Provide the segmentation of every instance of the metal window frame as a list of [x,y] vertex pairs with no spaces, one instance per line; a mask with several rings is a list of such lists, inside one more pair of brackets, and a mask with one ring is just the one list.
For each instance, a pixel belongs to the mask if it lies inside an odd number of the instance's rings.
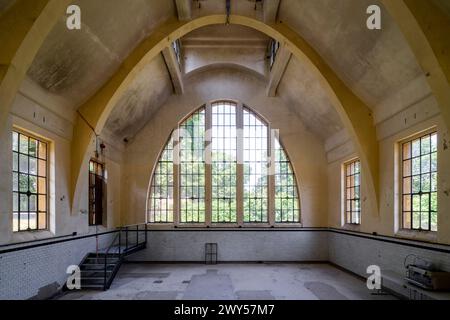
[[[175,145],[174,132],[172,131],[167,141],[158,156],[158,161],[154,167],[151,177],[151,183],[149,187],[148,196],[148,201],[149,203],[147,207],[146,222],[154,225],[169,226],[174,223],[176,209],[175,211],[176,200],[175,202],[176,195],[175,180],[174,173],[175,175],[174,153]],[[168,185],[167,187],[172,189],[172,198],[173,206],[171,211],[166,208],[166,218],[168,218],[170,212],[172,216],[172,222],[169,218],[164,221],[152,221],[151,215],[156,211],[152,211],[152,205],[154,205],[156,200],[153,196],[155,187],[155,180],[158,176],[157,172],[162,160],[161,160],[164,155],[166,151],[170,153],[172,160],[162,162],[165,163],[172,164],[172,168],[171,172],[172,178],[172,185]],[[167,147],[171,144],[170,148]],[[154,217],[153,220],[157,220]]]
[[[50,189],[49,182],[49,175],[50,149],[51,141],[18,127],[13,126],[11,133],[11,140],[14,133],[18,133],[18,151],[14,151],[11,144],[12,160],[14,162],[14,154],[18,154],[17,172],[11,170],[12,174],[17,173],[19,184],[21,174],[25,174],[20,172],[20,155],[26,156],[28,164],[28,172],[30,165],[30,158],[36,158],[37,174],[35,175],[26,172],[29,189],[30,176],[37,177],[37,193],[33,193],[29,195],[29,191],[25,193],[20,191],[20,183],[18,186],[18,191],[14,191],[12,186],[12,194],[17,193],[18,195],[18,230],[15,232],[12,225],[13,233],[16,234],[29,232],[36,233],[34,232],[50,231],[50,218],[49,193]],[[20,230],[20,217],[21,213],[20,206],[20,194],[24,194],[28,196],[28,225],[29,227],[30,213],[29,209],[30,207],[30,196],[35,194],[36,198],[36,228],[34,229]],[[45,159],[39,158],[39,145],[36,151],[37,156],[35,157],[20,152],[20,136],[22,135],[28,138],[28,146],[29,148],[30,139],[33,139],[46,145],[46,150]],[[39,211],[39,196],[45,195],[46,203],[46,207],[44,212]],[[39,160],[45,161],[45,167],[46,177],[39,176]],[[39,193],[39,178],[44,178],[46,186],[44,195]],[[45,228],[39,229],[39,213],[45,213]],[[14,214],[14,205],[11,212]]]
[[[359,158],[353,158],[343,164],[343,168],[344,172],[343,176],[344,180],[344,216],[345,224],[350,225],[361,225],[362,212],[361,201],[361,189],[362,173],[361,162]],[[347,194],[348,190],[356,187],[360,188],[359,189],[359,197],[349,198]],[[347,182],[347,178],[353,178],[357,175],[359,175],[359,185],[349,186]],[[355,163],[359,163],[359,171],[353,173],[347,174],[348,168],[352,165],[357,164]],[[359,210],[354,210],[351,204],[349,209],[347,205],[348,200],[352,204],[352,201],[357,201],[359,204]],[[353,213],[357,213],[359,222],[353,222],[351,218],[349,222],[348,215],[349,213],[352,219]]]
[[[212,172],[211,161],[207,161],[207,157],[211,157],[211,152],[207,152],[204,159],[205,173],[205,222],[181,222],[180,197],[180,173],[179,156],[176,151],[180,142],[178,137],[173,137],[173,195],[174,199],[173,212],[173,221],[165,223],[150,222],[151,206],[152,183],[150,183],[147,200],[147,223],[156,229],[160,228],[163,229],[172,227],[179,228],[231,228],[276,227],[302,227],[301,218],[301,200],[297,173],[292,165],[291,159],[280,138],[272,136],[270,122],[263,117],[251,108],[236,100],[230,99],[219,99],[208,102],[186,115],[178,124],[178,129],[195,114],[202,110],[205,110],[205,132],[210,135],[205,135],[204,148],[208,150],[212,141],[211,137],[212,119],[212,105],[216,103],[226,102],[236,105],[237,114],[236,115],[238,133],[237,150],[237,158],[238,162],[236,171],[237,177],[236,176],[237,188],[236,192],[237,210],[237,218],[236,222],[226,223],[212,223]],[[268,210],[267,214],[268,218],[268,222],[243,222],[244,215],[243,204],[244,200],[243,169],[243,139],[242,135],[244,110],[246,110],[267,126],[268,152],[269,157],[274,152],[273,148],[276,138],[286,158],[294,179],[294,184],[298,209],[298,221],[286,222],[275,222],[275,176],[269,174],[268,179]],[[153,167],[152,180],[153,181],[157,167],[167,144],[170,140],[170,137],[158,155],[158,160]]]
[[[438,162],[439,152],[439,133],[437,127],[433,127],[415,134],[398,142],[399,150],[399,189],[399,208],[400,220],[399,230],[423,233],[437,233],[438,229],[438,224],[436,224],[436,231],[431,230],[431,218],[433,212],[438,217],[439,208],[436,212],[431,210],[431,195],[434,193],[438,194],[439,183],[438,182],[439,177],[438,172],[439,160]],[[428,228],[423,230],[421,222],[419,220],[419,228],[414,228],[413,196],[416,195],[422,196],[424,194],[429,194],[428,205],[428,210],[424,211],[420,210],[420,214],[421,216],[423,211],[428,213]],[[422,176],[426,174],[430,174],[430,192],[425,192],[419,191],[419,193],[413,193],[413,177],[419,176],[420,184],[420,189],[422,189]],[[422,155],[422,138],[429,136],[431,140],[432,135],[436,135],[437,139],[437,146],[436,151],[431,151],[431,141],[430,144],[430,152]],[[430,157],[430,171],[422,173],[422,157],[429,155]],[[412,156],[412,143],[420,139],[420,144],[419,151],[420,155],[416,157]],[[412,168],[413,159],[418,159],[420,159],[420,173],[416,175],[412,174],[413,166]],[[404,158],[403,147],[409,142],[411,146],[411,157],[407,159]],[[404,180],[410,177],[411,183],[411,193],[404,193]],[[436,191],[431,191],[431,174],[436,173],[437,184],[436,187]],[[404,210],[404,196],[410,195],[410,211]],[[434,152],[437,156],[436,171],[431,170],[432,163],[431,156]],[[404,164],[406,161],[410,161],[410,175],[405,175],[404,168]],[[410,228],[405,228],[405,213],[410,212]]]
[[[94,185],[91,185],[91,174],[94,174],[95,177],[99,177],[104,181],[106,180],[105,176],[106,164],[98,159],[94,158],[91,158],[89,162],[88,173],[89,171],[88,200],[88,222],[89,226],[99,226],[104,225],[105,221],[103,221],[103,217],[102,215],[101,222],[102,223],[91,223],[91,217],[92,215],[96,216],[97,215],[94,208],[94,213],[92,213],[91,208],[92,205],[95,209],[95,206],[97,199],[92,200],[91,195],[91,189],[95,190],[96,186],[96,184],[94,181]],[[97,168],[99,165],[102,169],[102,174],[101,176],[97,174]],[[95,167],[94,173],[92,173],[90,169],[91,163],[93,163]],[[102,198],[101,200],[103,203],[104,199],[104,195],[102,195]],[[103,208],[104,211],[107,208]],[[103,216],[105,212],[102,212]],[[101,191],[105,192],[105,190]]]
[[[270,193],[273,197],[273,224],[281,226],[296,226],[301,225],[302,221],[301,208],[301,200],[298,180],[297,176],[298,177],[292,164],[290,156],[283,144],[282,139],[278,136],[272,135],[270,143],[272,144],[270,149],[274,156],[270,158],[275,162],[274,166],[275,174],[271,176],[273,181],[272,182],[274,191]],[[275,146],[277,142],[279,146],[287,160],[282,162],[287,163],[288,167],[291,173],[287,175],[292,175],[293,179],[293,185],[288,186],[294,188],[297,197],[290,198],[286,198],[296,200],[298,208],[298,221],[290,220],[292,221],[276,221],[276,200],[277,172],[276,173],[277,167],[276,151]]]
[[[267,199],[267,211],[266,213],[267,217],[267,221],[244,221],[245,210],[244,206],[245,196],[244,189],[245,187],[243,182],[246,175],[242,167],[242,182],[241,182],[243,190],[242,197],[242,211],[241,209],[242,214],[243,224],[246,226],[257,226],[274,225],[270,218],[271,214],[271,203],[275,200],[271,199],[270,184],[271,182],[269,173],[270,158],[269,158],[271,142],[270,130],[270,126],[268,121],[251,109],[244,105],[242,109],[242,125],[241,127],[243,135],[243,130],[245,126],[244,119],[244,114],[246,111],[252,116],[259,120],[266,128],[267,149],[266,147],[268,159],[266,159],[267,171],[267,188],[266,186],[267,193],[267,197],[262,199]],[[242,157],[244,150],[244,145],[243,144],[245,137],[241,137],[242,141]],[[241,162],[243,167],[245,163],[243,157]]]
[[[177,150],[181,154],[182,149],[181,148],[174,148],[174,152],[173,157],[179,159],[178,164],[174,164],[176,170],[174,170],[174,177],[176,171],[177,181],[177,185],[178,195],[175,201],[177,202],[177,210],[176,214],[177,218],[176,221],[177,225],[199,226],[203,226],[207,221],[208,212],[207,188],[206,181],[208,181],[207,171],[206,166],[206,159],[203,158],[203,162],[194,162],[198,164],[204,163],[203,164],[204,171],[203,175],[205,182],[204,189],[204,198],[196,198],[199,206],[201,200],[204,199],[205,211],[204,213],[205,217],[205,221],[200,221],[200,215],[198,210],[197,217],[197,221],[182,221],[181,193],[182,187],[182,172],[181,168],[182,164],[182,160],[178,154],[177,156]],[[191,113],[180,122],[178,126],[178,134],[175,138],[177,147],[181,142],[179,135],[184,124],[195,115],[203,112],[205,131],[207,127],[207,106],[202,106]],[[203,151],[202,149],[203,154],[207,146],[206,141],[206,136],[204,136]],[[203,186],[197,186],[198,188]],[[192,137],[195,139],[197,137]]]

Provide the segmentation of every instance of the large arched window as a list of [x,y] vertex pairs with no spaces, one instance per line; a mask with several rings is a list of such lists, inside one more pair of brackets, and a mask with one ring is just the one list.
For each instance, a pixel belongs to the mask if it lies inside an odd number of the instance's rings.
[[148,202],[148,222],[155,224],[165,224],[211,226],[236,226],[294,224],[300,223],[300,206],[296,179],[290,161],[279,140],[275,130],[271,130],[267,122],[247,107],[232,101],[218,101],[206,105],[181,122],[177,129],[173,132],[162,153],[153,173]]

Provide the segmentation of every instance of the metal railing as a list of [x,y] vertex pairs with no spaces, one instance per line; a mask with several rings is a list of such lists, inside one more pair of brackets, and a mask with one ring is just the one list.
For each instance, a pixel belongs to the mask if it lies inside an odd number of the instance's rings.
[[[112,279],[107,277],[108,265],[108,256],[113,248],[116,248],[116,250],[114,258],[118,259],[119,264],[121,263],[125,255],[129,254],[133,252],[146,246],[148,237],[147,232],[147,224],[136,224],[134,225],[130,225],[118,228],[118,231],[113,240],[104,253],[104,289],[106,290],[109,284]],[[118,270],[112,270],[111,277],[114,277],[114,273]],[[140,237],[143,232],[144,238]]]

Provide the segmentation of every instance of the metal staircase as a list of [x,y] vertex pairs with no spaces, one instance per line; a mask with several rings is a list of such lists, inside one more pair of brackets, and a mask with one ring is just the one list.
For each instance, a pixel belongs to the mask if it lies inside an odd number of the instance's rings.
[[81,271],[81,289],[92,290],[108,290],[110,287],[125,257],[131,254],[146,248],[147,240],[147,224],[141,224],[139,225],[128,226],[120,228],[108,248],[87,254],[79,266]]

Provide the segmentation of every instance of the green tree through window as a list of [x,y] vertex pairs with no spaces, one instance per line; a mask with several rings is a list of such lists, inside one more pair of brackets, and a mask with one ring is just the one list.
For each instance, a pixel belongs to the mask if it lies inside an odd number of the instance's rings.
[[[296,179],[289,159],[278,139],[270,134],[268,124],[260,117],[246,107],[231,101],[218,101],[201,108],[184,120],[174,132],[166,145],[154,170],[150,188],[148,203],[148,221],[155,224],[162,223],[196,224],[205,225],[227,224],[236,225],[241,224],[300,223],[300,206]],[[275,170],[270,177],[270,146],[274,146],[275,156],[273,166]]]

